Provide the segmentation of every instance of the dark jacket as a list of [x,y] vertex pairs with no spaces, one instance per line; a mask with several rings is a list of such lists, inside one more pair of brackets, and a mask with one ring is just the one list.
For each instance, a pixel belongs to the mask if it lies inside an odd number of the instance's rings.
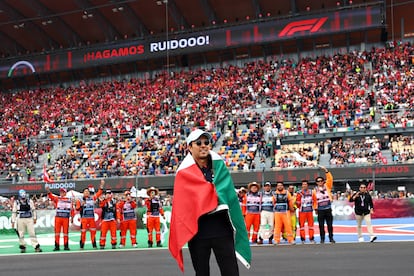
[[372,198],[368,192],[365,193],[357,192],[350,197],[350,202],[355,202],[355,206],[354,207],[356,216],[357,215],[366,215],[370,213],[370,210],[374,208]]

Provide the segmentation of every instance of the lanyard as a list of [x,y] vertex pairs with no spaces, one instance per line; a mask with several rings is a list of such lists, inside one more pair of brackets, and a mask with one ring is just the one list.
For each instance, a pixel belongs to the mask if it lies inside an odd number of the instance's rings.
[[361,206],[364,206],[365,194],[363,197],[361,194],[360,198],[361,196]]

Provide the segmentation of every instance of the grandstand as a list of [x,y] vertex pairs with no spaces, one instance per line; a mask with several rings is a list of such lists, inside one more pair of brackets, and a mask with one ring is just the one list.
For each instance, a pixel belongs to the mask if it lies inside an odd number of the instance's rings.
[[6,1],[0,4],[0,34],[4,42],[0,47],[0,76],[2,111],[0,115],[0,188],[2,193],[13,193],[19,185],[34,185],[34,192],[45,191],[41,184],[44,164],[49,175],[55,182],[76,184],[82,187],[103,177],[110,179],[110,185],[120,190],[140,182],[171,190],[173,174],[186,153],[185,137],[196,126],[213,132],[215,151],[219,152],[232,172],[237,186],[245,185],[247,181],[280,180],[294,183],[304,178],[313,179],[318,165],[329,166],[339,184],[375,178],[378,187],[405,185],[411,191],[409,180],[414,174],[413,153],[414,116],[413,107],[414,50],[411,35],[414,31],[414,21],[407,13],[408,7],[413,7],[412,2],[390,1],[283,1],[277,4],[272,0],[242,1],[203,1],[175,0],[153,1],[66,1],[58,5],[54,1],[36,0],[29,7],[19,2]]

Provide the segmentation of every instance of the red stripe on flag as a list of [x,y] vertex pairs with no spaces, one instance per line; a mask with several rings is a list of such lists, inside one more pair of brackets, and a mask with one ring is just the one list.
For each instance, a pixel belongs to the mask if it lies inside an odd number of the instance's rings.
[[43,169],[43,181],[47,183],[53,183],[53,182],[50,178],[47,172],[46,168],[46,164],[44,164]]

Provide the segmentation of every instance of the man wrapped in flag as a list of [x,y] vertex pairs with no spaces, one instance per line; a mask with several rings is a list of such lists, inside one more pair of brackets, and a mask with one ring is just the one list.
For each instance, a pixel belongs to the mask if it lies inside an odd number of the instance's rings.
[[182,248],[187,243],[196,275],[209,275],[211,250],[214,251],[218,265],[222,275],[239,275],[237,258],[248,268],[250,267],[251,255],[247,233],[239,202],[234,187],[231,176],[221,157],[211,150],[211,134],[198,129],[190,133],[186,141],[188,146],[189,152],[177,170],[174,186],[173,202],[169,241],[169,249],[172,255],[176,260],[180,269],[184,271]]

